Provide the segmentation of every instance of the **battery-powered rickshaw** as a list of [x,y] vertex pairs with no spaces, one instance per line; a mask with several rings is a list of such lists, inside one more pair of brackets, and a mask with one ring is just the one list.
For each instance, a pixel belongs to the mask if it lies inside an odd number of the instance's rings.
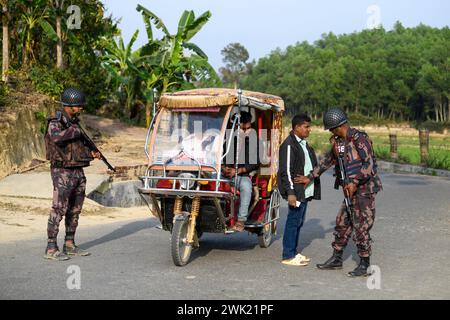
[[269,247],[276,233],[279,216],[281,198],[277,188],[278,152],[281,141],[282,118],[285,104],[281,98],[270,94],[232,89],[213,88],[211,89],[197,89],[163,94],[158,101],[155,115],[148,130],[145,145],[145,151],[149,161],[145,175],[140,178],[144,184],[138,191],[151,201],[154,213],[160,221],[163,229],[171,232],[171,255],[176,266],[183,266],[188,263],[193,248],[199,247],[199,240],[204,232],[231,234],[238,217],[240,191],[234,185],[235,177],[225,177],[223,173],[225,163],[237,166],[242,158],[240,154],[243,141],[240,126],[240,116],[243,111],[250,113],[253,136],[248,134],[244,138],[252,140],[250,153],[259,163],[258,170],[250,173],[253,189],[245,230],[258,236],[259,246],[265,248]]

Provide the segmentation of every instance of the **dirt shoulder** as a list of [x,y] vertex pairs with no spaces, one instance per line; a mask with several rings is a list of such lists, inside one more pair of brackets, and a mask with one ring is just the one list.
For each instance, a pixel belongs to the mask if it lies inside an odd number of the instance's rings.
[[[48,216],[52,201],[48,199],[38,199],[0,196],[0,243],[37,238],[40,237],[45,241]],[[87,198],[79,221],[79,228],[134,219],[142,219],[151,218],[152,215],[148,207],[118,208],[105,207],[100,205]],[[60,224],[62,231],[64,230],[64,222]]]

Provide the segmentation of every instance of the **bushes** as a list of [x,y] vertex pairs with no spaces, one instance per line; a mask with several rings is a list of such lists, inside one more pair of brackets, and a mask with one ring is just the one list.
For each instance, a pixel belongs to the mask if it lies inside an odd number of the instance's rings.
[[40,92],[48,95],[54,98],[58,98],[66,86],[74,85],[70,80],[70,75],[65,71],[61,71],[57,69],[44,66],[36,66],[32,68],[30,73],[30,77],[35,88]]
[[4,82],[0,82],[0,107],[4,106],[6,102],[6,98],[8,93],[9,92],[8,87]]
[[[58,100],[64,89],[68,87],[77,87],[85,92],[87,99],[86,111],[93,113],[104,103],[108,95],[108,88],[106,84],[106,77],[100,68],[96,68],[96,73],[93,65],[89,70],[89,66],[79,66],[77,70],[70,68],[61,70],[43,65],[33,67],[30,73],[30,77],[33,84],[37,91],[50,96]],[[88,73],[92,71],[92,75]]]

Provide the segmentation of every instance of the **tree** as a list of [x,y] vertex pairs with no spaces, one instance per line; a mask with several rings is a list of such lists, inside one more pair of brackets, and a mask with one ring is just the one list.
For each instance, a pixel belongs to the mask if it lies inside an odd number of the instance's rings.
[[420,25],[414,28],[405,28],[398,22],[390,32],[382,28],[363,31],[345,35],[324,34],[321,39],[311,44],[304,42],[289,46],[285,50],[277,49],[258,61],[250,74],[244,78],[244,82],[249,89],[268,92],[282,96],[285,100],[288,114],[305,111],[313,115],[319,114],[334,104],[339,105],[349,112],[379,119],[388,118],[392,120],[411,120],[421,121],[428,117],[440,122],[448,121],[450,112],[449,100],[450,84],[450,29],[446,27],[441,29]]
[[9,10],[9,0],[1,0],[2,10],[2,26],[3,30],[2,53],[2,81],[8,82],[9,76],[9,42],[10,38],[9,33],[9,22],[11,18]]
[[50,17],[48,15],[47,0],[35,0],[32,7],[30,6],[29,1],[18,1],[17,5],[22,9],[22,14],[19,21],[21,37],[20,41],[20,45],[22,49],[22,63],[23,67],[28,68],[36,60],[35,53],[36,42],[40,39],[35,36],[35,29],[38,27],[46,30],[48,22],[45,20]]
[[[195,81],[204,78],[206,70],[206,77],[218,78],[214,70],[209,64],[207,55],[195,44],[190,41],[210,19],[211,14],[208,10],[196,18],[194,12],[185,10],[179,20],[177,33],[171,34],[163,23],[162,19],[149,10],[138,4],[137,10],[142,13],[146,27],[147,33],[149,40],[147,47],[154,47],[156,42],[160,50],[156,52],[147,60],[145,65],[149,67],[146,71],[153,80],[156,77],[160,78],[154,82],[160,94],[177,87],[179,88],[183,83]],[[153,40],[152,24],[158,29],[164,33],[163,39]],[[142,54],[146,54],[145,48]]]
[[[219,79],[215,71],[209,63],[207,55],[195,44],[190,41],[210,19],[211,14],[208,10],[196,18],[194,12],[185,10],[179,20],[177,33],[171,34],[161,19],[155,14],[141,5],[137,5],[137,11],[141,12],[146,27],[148,43],[138,50],[141,58],[141,66],[138,68],[143,87],[142,95],[146,101],[147,117],[147,125],[149,125],[150,104],[153,100],[153,89],[157,89],[158,95],[174,89],[190,88],[194,87],[193,83],[204,81],[214,83],[218,83]],[[156,28],[163,32],[163,39],[154,39],[152,25]]]
[[118,95],[120,102],[124,103],[125,107],[125,112],[130,112],[135,95],[135,81],[138,74],[137,65],[138,60],[131,50],[133,44],[138,36],[139,30],[136,30],[127,46],[125,46],[122,37],[120,36],[118,43],[114,40],[104,38],[104,47],[107,53],[101,57],[103,66],[109,73],[108,82],[111,82],[114,90]]
[[65,38],[65,34],[62,29],[62,16],[64,13],[64,4],[65,0],[50,0],[51,6],[55,15],[56,28],[57,40],[56,50],[57,54],[57,68],[61,70],[64,69],[63,50],[63,43]]
[[[136,103],[145,104],[147,117],[147,125],[149,125],[151,104],[154,98],[153,94],[154,88],[160,94],[176,89],[193,88],[195,83],[207,79],[218,80],[218,76],[208,62],[206,54],[196,45],[190,41],[200,30],[209,19],[211,15],[209,10],[196,18],[193,11],[184,11],[179,21],[177,33],[171,34],[161,19],[145,7],[138,5],[136,10],[141,12],[146,28],[148,43],[135,51],[130,50],[137,36],[137,30],[126,48],[121,37],[118,42],[111,38],[104,38],[103,46],[107,54],[101,57],[103,67],[108,71],[111,82],[119,94],[119,100],[124,102],[126,111],[130,114],[132,106]],[[153,26],[163,32],[163,36],[160,40],[153,37]]]
[[235,88],[240,84],[241,77],[248,74],[248,70],[252,67],[246,62],[249,58],[249,54],[247,50],[244,46],[239,43],[230,43],[223,49],[222,49],[221,53],[223,56],[223,62],[225,63],[225,67],[220,68],[219,70],[222,75],[222,78],[225,84],[233,84]]

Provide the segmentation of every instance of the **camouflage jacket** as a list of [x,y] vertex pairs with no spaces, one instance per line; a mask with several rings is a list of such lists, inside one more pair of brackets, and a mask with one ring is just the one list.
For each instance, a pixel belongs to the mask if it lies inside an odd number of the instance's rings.
[[68,115],[62,111],[58,111],[55,118],[48,118],[47,131],[45,135],[46,155],[47,160],[50,160],[52,167],[59,167],[68,168],[73,167],[87,167],[93,159],[89,148],[85,144],[78,124],[70,122]]
[[[353,128],[349,128],[348,135],[344,142],[343,138],[333,137],[330,140],[332,147],[310,174],[309,178],[317,178],[324,172],[334,165],[337,173],[339,172],[337,146],[343,144],[345,147],[344,165],[348,176],[349,183],[354,183],[357,187],[357,193],[364,195],[376,193],[382,190],[381,180],[377,173],[377,166],[371,140],[366,133],[357,130]],[[338,173],[336,184],[341,184]]]

